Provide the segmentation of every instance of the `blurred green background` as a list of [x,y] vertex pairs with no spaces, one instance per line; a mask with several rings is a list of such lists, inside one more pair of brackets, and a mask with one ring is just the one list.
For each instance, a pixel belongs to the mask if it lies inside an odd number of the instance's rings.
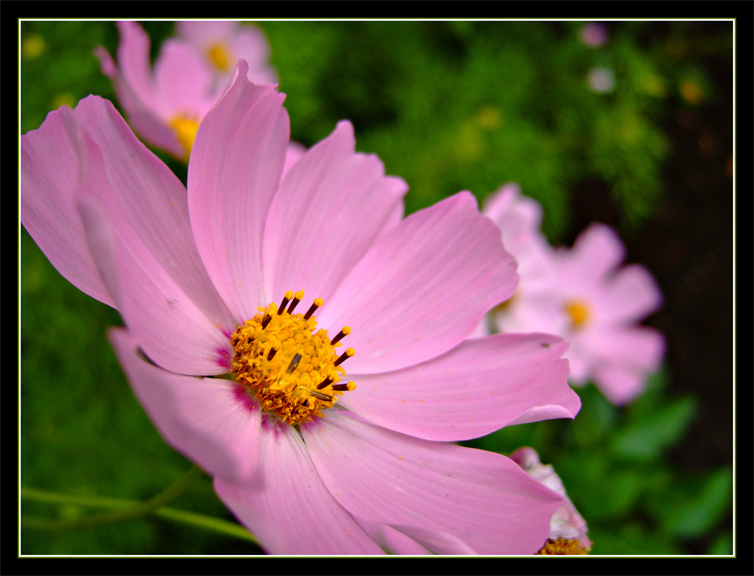
[[[553,421],[508,428],[468,444],[508,454],[524,444],[537,448],[544,463],[552,463],[589,526],[594,554],[732,554],[733,345],[732,234],[733,211],[732,104],[732,21],[607,22],[607,42],[590,47],[580,39],[585,22],[434,21],[430,22],[305,22],[265,21],[256,23],[267,35],[291,120],[292,139],[309,146],[330,133],[340,118],[354,122],[358,150],[378,153],[388,172],[409,182],[408,213],[461,190],[471,190],[480,201],[510,180],[544,206],[543,229],[553,244],[567,245],[594,219],[616,227],[628,248],[629,261],[645,264],[659,280],[667,304],[646,323],[664,331],[669,345],[664,369],[652,377],[646,394],[625,409],[609,405],[592,385],[578,390],[584,405],[575,421]],[[79,496],[147,500],[181,477],[192,465],[163,442],[134,397],[104,335],[107,327],[122,324],[117,312],[84,295],[59,276],[23,229],[21,235],[21,481],[23,486]],[[258,554],[253,543],[152,515],[89,527],[52,529],[48,521],[72,522],[98,510],[72,502],[62,505],[31,497],[22,500],[21,553],[29,554]],[[23,21],[21,28],[21,133],[38,128],[49,111],[94,93],[115,101],[114,92],[92,51],[101,44],[114,55],[119,38],[113,22]],[[213,493],[210,479],[203,477],[168,505],[174,508],[234,521]],[[173,22],[143,22],[153,41],[152,56],[174,29]],[[186,168],[160,154],[184,180]]]

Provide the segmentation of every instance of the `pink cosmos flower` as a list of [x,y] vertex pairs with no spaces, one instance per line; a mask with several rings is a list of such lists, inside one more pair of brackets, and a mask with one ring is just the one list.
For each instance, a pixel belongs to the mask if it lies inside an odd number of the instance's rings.
[[[499,324],[502,320],[497,316],[506,317],[508,309],[518,293],[538,290],[539,286],[550,286],[550,263],[552,250],[540,229],[543,210],[537,201],[522,195],[519,185],[508,182],[485,200],[483,214],[492,220],[499,228],[504,247],[516,259],[519,282],[515,294],[510,298],[492,310],[490,314],[493,324]],[[476,331],[475,335],[487,335],[491,333],[491,327],[485,317]]]
[[591,549],[592,543],[587,536],[587,526],[585,521],[567,496],[564,485],[552,466],[542,464],[536,451],[528,446],[519,449],[511,455],[511,458],[533,477],[564,497],[565,501],[551,519],[548,542],[539,553],[545,555],[556,554],[560,555],[585,554]]
[[240,59],[245,59],[249,67],[249,79],[258,84],[272,84],[278,81],[277,72],[268,63],[270,55],[270,47],[264,34],[259,28],[242,25],[236,21],[211,21],[187,20],[176,22],[176,29],[178,36],[193,46],[196,50],[213,69],[222,86],[226,83],[234,69],[235,63]]
[[253,81],[264,84],[276,82],[276,72],[267,65],[269,48],[262,32],[256,28],[241,27],[235,22],[211,22],[195,21],[178,23],[179,33],[186,39],[170,38],[164,42],[152,70],[150,63],[150,39],[138,23],[131,21],[117,22],[121,38],[117,53],[117,65],[106,50],[100,47],[95,52],[100,59],[103,73],[111,79],[119,100],[134,130],[149,144],[166,151],[180,159],[187,159],[199,124],[206,113],[217,101],[225,87],[233,64],[242,57],[252,64],[250,76]]
[[532,554],[548,539],[550,519],[564,500],[501,455],[458,446],[450,442],[481,436],[507,425],[575,415],[581,403],[567,384],[566,345],[556,336],[504,334],[466,339],[490,307],[513,293],[517,280],[512,257],[504,250],[497,229],[478,212],[474,198],[465,191],[403,219],[404,180],[387,176],[377,156],[356,153],[351,123],[341,121],[331,135],[305,152],[282,177],[289,137],[289,118],[274,87],[250,84],[241,60],[224,95],[200,125],[189,164],[187,191],[171,171],[140,143],[111,104],[95,95],[51,113],[40,128],[22,137],[22,221],[54,266],[78,288],[119,310],[127,328],[111,330],[110,338],[135,393],[167,442],[212,474],[217,494],[271,554],[359,554],[436,552],[441,553]]
[[647,376],[659,368],[664,354],[664,339],[660,333],[637,323],[661,306],[662,296],[651,274],[642,266],[630,265],[617,269],[624,258],[625,249],[617,234],[605,225],[593,224],[579,236],[571,250],[559,249],[550,259],[547,280],[539,282],[533,288],[519,291],[508,307],[494,317],[501,332],[536,330],[560,335],[570,344],[566,356],[570,362],[570,381],[578,386],[592,379],[609,401],[618,405],[630,402],[643,392]]

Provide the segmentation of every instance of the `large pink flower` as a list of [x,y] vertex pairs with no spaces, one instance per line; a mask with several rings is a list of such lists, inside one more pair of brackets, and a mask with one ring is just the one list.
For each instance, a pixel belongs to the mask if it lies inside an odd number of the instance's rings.
[[135,392],[165,440],[213,475],[218,495],[271,553],[381,553],[381,545],[397,552],[529,554],[541,548],[562,497],[538,483],[506,457],[448,443],[484,435],[506,425],[574,415],[581,404],[566,382],[565,344],[556,336],[508,334],[466,339],[489,308],[512,294],[517,281],[512,257],[503,249],[498,230],[478,212],[473,196],[463,192],[403,219],[404,181],[386,175],[378,157],[356,153],[352,125],[342,121],[329,137],[307,151],[281,179],[289,137],[288,116],[274,87],[250,84],[241,60],[225,94],[201,123],[189,164],[188,189],[139,142],[110,103],[94,96],[50,114],[41,128],[22,137],[22,217],[24,225],[58,270],[80,289],[120,310],[127,329],[112,329],[110,338]]
[[615,231],[602,224],[593,224],[578,237],[572,249],[560,249],[547,258],[536,282],[528,287],[522,270],[522,288],[508,306],[494,317],[501,332],[537,330],[560,335],[570,344],[566,356],[570,362],[570,381],[578,386],[592,379],[608,400],[616,404],[624,404],[633,400],[643,391],[648,375],[659,368],[664,354],[664,338],[655,330],[637,323],[660,307],[662,296],[651,274],[641,265],[629,265],[619,268],[626,251]]
[[117,53],[117,65],[103,47],[95,50],[102,64],[102,70],[112,81],[119,100],[133,128],[147,143],[167,151],[179,159],[187,159],[199,124],[206,113],[217,101],[226,85],[233,66],[239,58],[244,58],[252,65],[250,77],[254,82],[265,84],[276,81],[276,72],[267,65],[269,47],[262,32],[256,28],[241,27],[235,22],[189,21],[176,24],[182,38],[170,38],[164,42],[152,71],[150,63],[150,39],[138,23],[131,21],[117,22],[121,38]]

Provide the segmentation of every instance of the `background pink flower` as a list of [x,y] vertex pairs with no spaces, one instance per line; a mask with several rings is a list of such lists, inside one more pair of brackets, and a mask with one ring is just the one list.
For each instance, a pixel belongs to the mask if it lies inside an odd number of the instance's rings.
[[276,70],[269,65],[270,47],[264,34],[260,29],[250,25],[243,25],[237,21],[207,20],[186,20],[175,23],[178,36],[193,46],[212,67],[223,88],[239,59],[244,59],[249,67],[249,79],[256,84],[270,84],[277,83],[278,77]]
[[663,298],[651,274],[643,266],[631,265],[618,268],[624,258],[624,247],[616,233],[609,227],[594,223],[578,237],[572,249],[559,249],[550,260],[550,282],[538,284],[534,289],[521,291],[506,309],[495,317],[502,332],[537,330],[561,335],[569,344],[567,354],[571,369],[569,380],[578,386],[592,379],[608,400],[616,404],[624,404],[631,401],[643,391],[647,376],[659,368],[664,354],[664,338],[657,331],[637,324],[645,317],[658,309]]
[[[22,137],[22,221],[55,266],[82,290],[119,309],[126,326],[109,335],[136,394],[166,440],[213,475],[219,496],[272,553],[380,553],[376,542],[390,541],[401,551],[422,549],[450,553],[534,553],[547,537],[551,517],[563,499],[534,480],[506,457],[445,443],[477,437],[507,425],[575,415],[580,401],[566,384],[565,344],[549,334],[504,334],[466,340],[489,308],[512,294],[517,281],[512,257],[503,249],[499,231],[479,213],[472,195],[463,192],[402,220],[405,182],[386,175],[377,157],[355,153],[352,126],[343,121],[330,136],[307,151],[282,176],[289,142],[288,116],[274,87],[248,83],[246,63],[241,62],[224,96],[201,123],[189,164],[188,189],[153,155],[140,144],[110,103],[94,96],[50,114],[41,128]],[[289,422],[238,381],[215,377],[235,371],[240,349],[232,336],[250,319],[264,328],[268,312],[286,321],[294,316],[285,306],[273,307],[289,290],[300,290],[323,299],[313,319],[331,334],[350,326],[347,342],[357,353],[345,364],[356,389],[324,384],[305,398],[311,407],[323,396],[338,397],[329,405],[319,405],[324,414]],[[288,365],[288,375],[310,362],[308,355],[280,364],[265,350],[260,369]],[[294,391],[307,388],[301,379]]]
[[[200,121],[222,94],[232,70],[239,58],[246,58],[252,65],[250,76],[256,83],[274,83],[277,79],[276,72],[266,64],[270,49],[262,32],[255,28],[239,26],[237,22],[192,21],[178,23],[179,33],[185,38],[171,37],[163,43],[153,69],[150,63],[150,39],[138,22],[122,21],[117,23],[121,38],[117,53],[117,64],[103,47],[95,50],[102,64],[102,71],[111,79],[119,100],[133,128],[147,143],[167,151],[179,159],[187,159]],[[223,67],[217,65],[222,59]]]

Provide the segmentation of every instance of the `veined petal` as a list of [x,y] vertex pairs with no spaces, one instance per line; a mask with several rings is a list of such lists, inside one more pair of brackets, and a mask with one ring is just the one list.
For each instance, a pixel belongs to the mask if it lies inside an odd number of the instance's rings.
[[357,521],[367,534],[385,550],[389,553],[395,555],[431,555],[430,551],[413,539],[392,527],[384,524],[376,524],[360,520],[357,517]]
[[218,495],[244,525],[259,538],[261,545],[269,554],[383,554],[381,550],[346,511],[330,495],[315,470],[302,440],[293,427],[266,419],[262,425],[260,464],[265,490],[254,490],[244,486],[237,486],[221,477],[215,478],[214,486]]
[[462,543],[476,554],[533,554],[540,548],[549,534],[550,518],[563,501],[562,497],[534,480],[509,459],[501,455],[445,443],[429,442],[387,430],[338,413],[329,414],[325,417],[301,426],[303,436],[315,467],[331,494],[351,514],[369,522],[390,524],[437,553],[454,553]]
[[277,93],[273,86],[256,86],[246,79],[247,65],[241,60],[226,92],[201,123],[193,146],[188,172],[188,199],[192,225],[199,252],[212,280],[239,323],[255,316],[257,307],[267,304],[264,292],[262,262],[262,242],[269,205],[279,184],[289,139],[289,121],[287,113],[282,107],[284,95]]
[[471,334],[489,308],[513,295],[518,279],[515,260],[503,247],[499,231],[489,219],[479,214],[474,197],[467,192],[462,192],[409,216],[377,241],[351,271],[318,316],[321,326],[338,330],[344,325],[353,328],[347,344],[357,352],[349,362],[349,370],[359,374],[383,372],[418,363],[443,353]]
[[253,400],[232,381],[223,379],[189,377],[166,371],[144,360],[139,354],[137,341],[125,329],[111,329],[108,335],[135,393],[166,442],[195,462],[211,475],[257,488],[261,486],[259,455],[261,413]]
[[385,232],[386,225],[396,225],[391,213],[401,204],[408,186],[402,179],[385,176],[382,163],[375,155],[356,154],[353,129],[349,121],[340,122],[331,135],[304,153],[287,174],[271,205],[265,233],[264,258],[268,293],[273,300],[289,290],[303,290],[313,298],[320,297],[327,301],[343,279],[364,255],[376,238]]
[[34,240],[60,274],[80,290],[92,297],[114,307],[115,302],[101,278],[90,252],[83,224],[77,208],[75,198],[84,184],[87,175],[83,137],[74,112],[66,106],[50,113],[39,129],[30,131],[21,137],[21,221]]
[[79,199],[78,204],[93,256],[104,280],[119,309],[128,328],[149,357],[160,366],[177,373],[209,375],[227,373],[230,369],[231,348],[228,338],[220,326],[213,324],[177,284],[172,280],[144,246],[119,209],[112,197],[105,192],[99,198],[96,187],[84,192]]
[[217,292],[204,267],[194,240],[190,222],[185,188],[172,171],[139,141],[110,102],[95,96],[90,96],[80,102],[75,111],[78,120],[100,149],[108,186],[129,226],[136,232],[144,247],[176,284],[212,322],[225,329],[234,327],[232,316]]
[[420,364],[392,372],[366,375],[348,373],[348,379],[357,382],[357,388],[343,397],[339,402],[373,423],[400,432],[428,440],[459,441],[483,436],[510,424],[575,416],[580,407],[579,396],[567,385],[568,363],[560,358],[568,346],[559,337],[543,334],[498,334],[489,337],[467,340],[440,356]]

